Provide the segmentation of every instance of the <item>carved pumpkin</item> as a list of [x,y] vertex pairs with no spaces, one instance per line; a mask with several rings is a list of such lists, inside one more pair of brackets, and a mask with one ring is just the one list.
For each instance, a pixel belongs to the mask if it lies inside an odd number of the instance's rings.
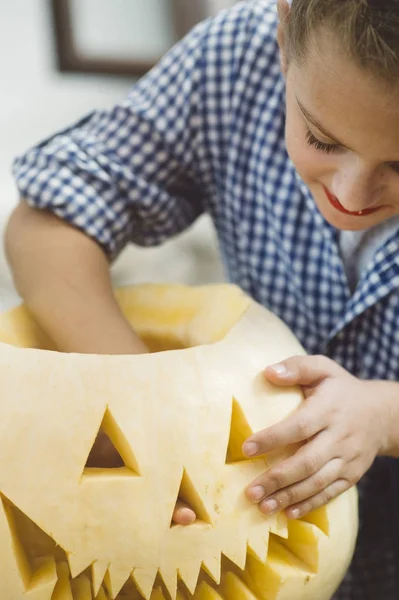
[[[234,287],[226,285],[195,288],[151,285],[116,290],[118,301],[134,327],[154,352],[138,356],[101,356],[57,353],[22,306],[0,317],[0,379],[0,587],[2,600],[84,600],[189,598],[215,600],[327,600],[337,588],[351,560],[357,529],[357,505],[355,488],[301,520],[287,522],[284,512],[267,518],[243,495],[246,484],[293,449],[285,449],[261,459],[249,460],[242,455],[241,446],[250,433],[277,422],[296,409],[303,398],[299,389],[280,389],[267,383],[260,373],[267,364],[304,351],[287,327],[277,318]],[[108,435],[126,465],[112,469],[87,467],[87,459],[100,429]],[[171,516],[178,496],[197,510],[198,522],[186,527],[171,525]]]

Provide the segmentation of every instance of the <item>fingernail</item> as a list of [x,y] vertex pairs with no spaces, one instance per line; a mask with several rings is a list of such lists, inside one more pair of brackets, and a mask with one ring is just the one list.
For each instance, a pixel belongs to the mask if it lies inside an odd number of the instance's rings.
[[265,495],[265,491],[263,487],[261,486],[256,486],[250,490],[251,496],[255,501],[259,501]]
[[254,442],[248,442],[244,444],[243,449],[244,453],[248,456],[252,456],[256,454],[258,451],[258,445]]
[[293,509],[290,513],[292,519],[298,519],[300,516],[300,510],[298,509]]
[[278,502],[274,499],[269,499],[262,503],[262,511],[271,514],[277,510],[278,506]]
[[279,363],[271,366],[268,368],[271,369],[276,374],[280,376],[284,376],[288,374],[288,371],[284,364]]

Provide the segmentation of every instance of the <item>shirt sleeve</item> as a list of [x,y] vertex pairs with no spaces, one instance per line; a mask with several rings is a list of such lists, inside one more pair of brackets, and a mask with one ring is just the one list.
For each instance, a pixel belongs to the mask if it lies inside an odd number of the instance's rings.
[[108,110],[94,111],[75,124],[45,140],[14,160],[13,171],[20,195],[32,206],[50,211],[83,231],[99,243],[113,260],[128,242],[146,246],[157,245],[188,227],[205,209],[205,199],[214,178],[211,152],[206,148],[206,139],[217,138],[221,120],[227,114],[234,67],[239,60],[236,42],[239,38],[244,48],[244,32],[249,16],[249,9],[243,6],[214,19],[210,19],[200,24],[168,53],[155,68],[135,85],[126,99]]

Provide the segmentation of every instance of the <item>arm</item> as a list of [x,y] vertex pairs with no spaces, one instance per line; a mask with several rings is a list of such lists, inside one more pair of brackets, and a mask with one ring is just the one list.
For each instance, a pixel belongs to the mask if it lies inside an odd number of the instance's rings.
[[108,260],[100,246],[86,235],[50,213],[30,208],[25,202],[21,202],[12,214],[7,227],[5,237],[6,254],[12,270],[17,290],[39,323],[61,351],[90,353],[125,354],[143,352],[147,349],[134,332],[122,314],[113,295]]
[[[51,214],[31,208],[23,202],[14,210],[7,227],[5,237],[6,251],[17,289],[37,320],[61,351],[86,353],[127,354],[146,352],[146,348],[122,314],[113,295],[108,260],[99,245],[83,233]],[[108,438],[100,432],[88,459],[90,466],[119,466],[120,459]],[[196,514],[178,499],[172,520],[184,526],[193,522]]]
[[378,396],[381,402],[382,414],[386,415],[387,422],[386,433],[380,454],[384,456],[390,456],[395,458],[399,458],[399,383],[391,381],[379,381],[380,391],[379,389],[380,395]]

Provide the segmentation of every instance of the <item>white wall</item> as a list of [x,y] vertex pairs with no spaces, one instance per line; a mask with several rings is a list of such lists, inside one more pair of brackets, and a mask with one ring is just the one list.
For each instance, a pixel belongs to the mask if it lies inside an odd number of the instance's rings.
[[179,22],[182,17],[184,24],[189,29],[198,21],[234,4],[238,0],[100,0],[72,0],[71,4],[78,46],[79,50],[89,58],[105,52],[117,59],[128,59],[134,56],[140,59],[158,59],[175,43],[177,30],[173,13],[177,10]]
[[73,0],[71,4],[75,27],[77,44],[80,51],[89,57],[96,56],[105,52],[116,59],[129,59],[133,56],[139,59],[157,59],[164,54],[175,41],[175,33],[172,15],[172,0],[100,0]]

